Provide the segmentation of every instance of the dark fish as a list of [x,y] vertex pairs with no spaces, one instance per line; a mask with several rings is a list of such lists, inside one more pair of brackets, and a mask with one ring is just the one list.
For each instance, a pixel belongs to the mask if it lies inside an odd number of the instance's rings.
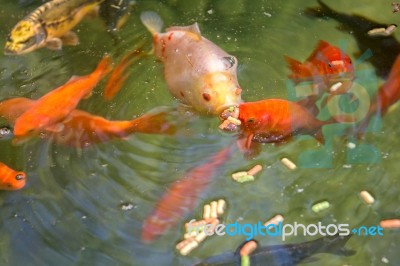
[[107,0],[100,5],[99,15],[104,21],[106,25],[108,31],[114,32],[121,28],[125,23],[130,13],[132,5],[133,5],[131,0]]
[[[303,260],[317,253],[328,253],[347,256],[355,254],[355,252],[351,250],[347,250],[343,247],[352,235],[344,236],[334,235],[336,236],[328,236],[302,243],[296,244],[276,245],[260,247],[250,254],[250,266],[262,266],[266,265],[271,266],[289,266],[298,264]],[[217,266],[240,265],[241,263],[239,252],[244,244],[239,247],[237,252],[233,253],[234,252],[225,253],[208,258],[195,266]]]
[[318,0],[319,7],[311,8],[307,8],[305,12],[307,16],[319,18],[330,18],[335,20],[340,23],[338,29],[351,34],[355,37],[359,48],[362,54],[369,49],[372,51],[372,56],[368,60],[374,67],[378,76],[385,79],[388,75],[393,64],[397,56],[400,52],[400,43],[392,36],[369,36],[368,31],[375,28],[385,28],[389,25],[379,23],[359,15],[349,15],[344,13],[340,13],[332,9],[320,0]]

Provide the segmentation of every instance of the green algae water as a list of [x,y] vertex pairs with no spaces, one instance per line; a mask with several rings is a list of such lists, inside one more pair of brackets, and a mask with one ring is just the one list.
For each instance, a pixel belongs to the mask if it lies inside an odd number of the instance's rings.
[[[203,205],[215,199],[225,199],[228,205],[222,220],[226,223],[254,223],[265,221],[279,213],[283,215],[286,223],[318,224],[347,223],[352,227],[379,225],[379,220],[400,217],[400,187],[398,176],[400,169],[398,114],[396,107],[380,121],[378,129],[367,133],[364,140],[352,140],[357,146],[366,148],[358,153],[348,147],[348,140],[339,136],[327,140],[327,150],[310,137],[297,137],[287,144],[276,145],[266,144],[255,158],[245,160],[238,150],[220,169],[207,188],[196,201],[196,207],[154,242],[147,244],[141,241],[142,224],[171,184],[182,177],[187,169],[206,161],[211,156],[231,143],[234,137],[218,130],[219,120],[207,117],[193,117],[178,136],[134,134],[123,140],[115,140],[83,149],[77,149],[56,145],[38,137],[18,146],[13,146],[10,139],[0,139],[0,161],[27,173],[27,186],[20,191],[0,191],[0,265],[193,265],[208,257],[236,249],[244,240],[244,236],[210,237],[185,258],[177,252],[175,246],[183,238],[185,222],[201,218]],[[80,38],[80,45],[57,51],[43,49],[21,56],[0,56],[0,100],[16,97],[37,98],[66,82],[73,75],[89,74],[106,52],[116,61],[144,40],[150,44],[151,37],[139,20],[141,11],[152,10],[160,14],[166,25],[188,25],[198,22],[202,35],[239,59],[238,79],[243,90],[242,98],[248,102],[269,98],[287,98],[290,93],[287,76],[289,72],[284,59],[285,55],[304,62],[320,39],[345,49],[355,63],[361,55],[351,29],[343,31],[337,30],[338,23],[331,19],[314,19],[305,15],[305,8],[319,5],[313,0],[301,1],[243,0],[193,1],[175,0],[165,1],[137,0],[126,25],[114,35],[107,32],[100,18],[85,19],[75,30]],[[127,120],[161,107],[177,107],[177,102],[169,94],[163,79],[162,64],[148,55],[129,68],[129,78],[114,100],[106,103],[102,97],[103,81],[90,98],[81,102],[79,108],[111,120]],[[355,255],[315,254],[307,265],[399,265],[399,230],[383,230],[383,236],[353,236],[345,247],[355,251]],[[355,13],[387,25],[400,22],[400,15],[391,13],[391,1],[326,1],[327,5],[341,12]],[[1,1],[0,47],[4,47],[7,36],[13,25],[44,1]],[[374,66],[360,59],[355,67],[359,83],[372,95],[384,80],[376,76]],[[252,183],[241,184],[231,181],[231,173],[250,169],[254,164],[261,164],[264,168]],[[262,246],[309,241],[319,236],[288,236],[285,242],[273,237],[257,237]],[[369,191],[376,199],[372,205],[365,204],[358,194],[363,190]],[[285,156],[299,165],[296,170],[290,171],[280,161]],[[328,200],[329,208],[316,213],[312,211],[312,205]],[[393,38],[399,39],[396,31]]]

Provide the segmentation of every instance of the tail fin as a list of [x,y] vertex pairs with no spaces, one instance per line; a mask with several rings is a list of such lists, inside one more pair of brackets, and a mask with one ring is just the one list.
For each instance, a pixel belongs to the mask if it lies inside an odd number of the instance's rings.
[[143,52],[142,48],[138,48],[133,50],[123,57],[114,70],[111,74],[108,80],[104,90],[104,96],[103,96],[105,100],[109,100],[113,99],[115,95],[119,92],[125,81],[128,77],[128,73],[125,73],[126,69],[137,59],[141,56],[142,56],[144,52]]
[[150,31],[152,35],[153,35],[162,31],[161,30],[163,26],[163,22],[160,16],[156,13],[152,11],[146,11],[141,13],[140,18],[145,27]]
[[93,74],[97,74],[98,75],[102,78],[108,74],[113,68],[111,57],[109,55],[105,55],[102,59],[98,64],[96,68],[93,72]]
[[287,56],[284,56],[285,59],[288,65],[288,66],[292,72],[289,76],[289,78],[294,79],[299,79],[303,77],[312,76],[312,74],[309,68],[300,62],[294,59]]
[[158,134],[163,134],[172,135],[176,133],[176,126],[168,120],[168,112],[163,111],[155,114],[146,114],[142,116],[131,121],[131,130],[130,128],[131,133],[135,133]]
[[307,16],[319,18],[330,17],[337,15],[337,12],[333,10],[328,6],[320,0],[318,0],[319,7],[312,8],[308,8],[304,11]]

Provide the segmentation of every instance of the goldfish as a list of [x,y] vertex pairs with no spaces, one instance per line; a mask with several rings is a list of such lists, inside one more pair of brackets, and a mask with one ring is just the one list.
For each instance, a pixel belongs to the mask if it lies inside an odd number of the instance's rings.
[[229,146],[212,155],[205,163],[188,170],[183,177],[176,181],[169,187],[167,191],[158,202],[154,210],[148,216],[143,223],[141,238],[144,242],[151,242],[164,233],[166,230],[175,225],[196,206],[196,203],[199,196],[207,187],[221,166],[229,159],[232,154],[231,146]]
[[[111,121],[99,116],[93,115],[81,110],[75,109],[62,121],[48,127],[44,127],[40,132],[42,137],[49,139],[56,143],[74,147],[85,148],[92,144],[108,141],[114,138],[124,138],[133,133],[158,134],[164,134],[171,135],[176,132],[176,127],[167,120],[168,111],[156,111],[145,114],[135,119],[128,121]],[[13,124],[18,117],[35,104],[35,100],[20,97],[7,100],[0,102],[0,116],[6,119],[8,123]]]
[[[277,245],[257,247],[249,256],[251,266],[271,265],[272,266],[283,266],[296,265],[299,263],[304,262],[303,260],[319,253],[326,253],[346,256],[350,256],[356,253],[352,250],[348,250],[344,248],[345,245],[352,235],[351,234],[346,236],[332,235],[334,236],[326,236],[313,240],[302,243]],[[228,252],[208,258],[194,266],[217,266],[240,265],[241,260],[239,252],[246,242],[240,246],[236,252]]]
[[99,4],[106,0],[54,0],[46,3],[36,9],[15,25],[8,36],[4,51],[5,54],[12,55],[18,55],[27,53],[43,47],[58,50],[62,49],[62,45],[75,45],[79,44],[79,39],[75,33],[71,31],[87,14],[95,12]]
[[165,33],[161,33],[163,22],[161,18],[154,12],[143,12],[141,15],[141,21],[153,36],[153,49],[156,57],[160,59],[164,66],[164,76],[170,93],[184,104],[191,107],[200,114],[217,115],[224,109],[230,106],[235,105],[241,102],[241,89],[237,80],[237,60],[234,56],[230,55],[212,42],[202,36],[197,23],[189,26],[176,26],[168,28]]
[[38,131],[44,127],[48,127],[56,123],[65,119],[71,111],[75,109],[81,99],[88,96],[100,80],[111,71],[111,59],[106,55],[100,62],[95,70],[91,74],[80,77],[73,77],[65,84],[55,89],[38,99],[32,106],[16,119],[14,129],[14,135],[17,137],[21,137],[27,135],[31,132]]
[[[347,92],[351,87],[354,76],[354,68],[350,57],[338,48],[329,44],[328,42],[320,40],[314,50],[304,63],[298,61],[287,56],[285,58],[292,72],[288,77],[297,83],[301,81],[312,81],[315,86],[314,94],[320,95],[321,91],[325,91],[331,94],[341,94]],[[341,86],[332,90],[332,86],[338,82],[342,82]]]
[[400,43],[393,35],[376,37],[367,35],[367,32],[375,28],[388,28],[387,24],[380,23],[360,15],[343,13],[334,10],[320,0],[318,0],[319,6],[314,8],[308,8],[305,10],[305,14],[314,18],[321,18],[325,19],[330,18],[340,23],[338,29],[348,34],[349,32],[356,40],[360,53],[366,53],[369,49],[372,53],[372,57],[364,59],[373,65],[378,76],[384,79],[386,79],[395,61],[398,54],[400,54]]
[[[249,150],[253,142],[260,143],[279,143],[287,141],[295,135],[302,134],[308,134],[314,136],[318,141],[323,142],[323,138],[321,128],[325,125],[337,122],[333,119],[322,121],[318,120],[311,112],[300,104],[283,99],[268,99],[255,102],[248,102],[242,103],[238,106],[239,110],[240,130],[240,135],[237,145],[244,151]],[[237,127],[232,128],[228,128],[229,131],[237,129]]]
[[24,187],[26,183],[26,174],[23,172],[19,172],[12,169],[6,165],[4,163],[0,162],[0,189],[5,190],[18,190]]

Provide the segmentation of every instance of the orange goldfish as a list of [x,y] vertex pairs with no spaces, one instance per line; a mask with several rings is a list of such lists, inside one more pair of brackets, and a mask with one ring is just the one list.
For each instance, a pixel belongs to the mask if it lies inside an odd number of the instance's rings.
[[323,141],[321,130],[322,126],[336,122],[335,120],[321,121],[317,119],[309,110],[297,103],[282,99],[267,99],[262,101],[241,103],[239,106],[239,119],[241,122],[241,146],[248,150],[253,142],[268,143],[276,143],[283,142],[298,134],[308,134],[313,136],[322,143]]
[[[348,91],[351,87],[354,76],[354,68],[350,57],[337,47],[331,45],[325,41],[320,40],[312,54],[308,57],[304,63],[298,61],[289,57],[285,56],[288,65],[292,72],[288,77],[296,83],[303,81],[312,81],[315,86],[314,94],[319,95],[323,90],[331,94],[342,94]],[[339,82],[343,83],[339,87],[333,86]]]
[[203,114],[217,115],[227,107],[239,104],[241,101],[241,89],[237,80],[237,59],[233,56],[228,54],[215,44],[203,37],[202,37],[197,23],[190,26],[180,27],[177,26],[168,28],[165,33],[161,33],[163,22],[159,16],[153,12],[145,12],[141,14],[141,19],[143,23],[153,36],[153,48],[155,55],[164,63],[164,76],[170,93],[182,102],[183,104],[191,107],[196,111]]
[[[43,137],[50,139],[56,143],[83,148],[93,144],[107,141],[113,138],[123,138],[134,133],[157,134],[174,134],[177,128],[167,120],[168,113],[165,111],[160,111],[156,113],[151,113],[145,114],[135,119],[128,121],[111,121],[99,116],[92,115],[84,111],[75,109],[62,121],[48,127],[44,127],[40,132]],[[13,98],[0,103],[0,116],[6,119],[9,123],[13,124],[16,118],[34,105],[36,101],[25,98]]]
[[6,165],[0,162],[0,189],[5,190],[18,190],[24,187],[26,183],[26,174],[23,172],[18,172],[12,169]]
[[183,217],[191,212],[196,205],[197,200],[199,196],[206,188],[217,171],[230,157],[232,153],[231,145],[221,150],[215,154],[205,163],[190,169],[184,176],[184,177],[176,181],[170,186],[168,190],[158,202],[155,208],[143,223],[141,239],[146,242],[151,242],[161,235],[169,228],[177,224]]
[[111,61],[110,57],[106,56],[100,62],[95,70],[90,75],[79,77],[73,77],[65,84],[48,93],[35,102],[36,103],[25,112],[15,121],[14,134],[17,137],[26,136],[28,133],[38,131],[43,128],[48,127],[66,118],[71,111],[75,109],[81,99],[88,96],[97,84],[111,69]]

